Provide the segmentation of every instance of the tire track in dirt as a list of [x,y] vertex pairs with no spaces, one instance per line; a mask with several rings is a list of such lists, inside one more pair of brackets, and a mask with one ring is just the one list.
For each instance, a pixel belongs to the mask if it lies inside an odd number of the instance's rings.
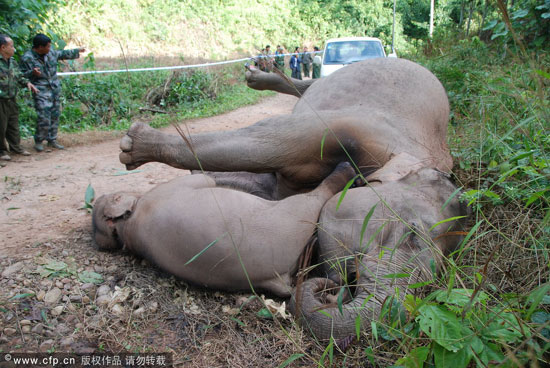
[[[14,156],[7,166],[0,169],[0,259],[15,255],[32,252],[42,243],[65,237],[76,229],[91,229],[91,216],[83,209],[86,187],[91,184],[95,191],[96,197],[106,193],[124,190],[146,191],[158,184],[189,172],[173,168],[160,163],[149,163],[132,172],[127,172],[119,160],[119,138],[96,144],[73,146],[61,151],[34,153],[31,157]],[[297,100],[294,96],[277,94],[276,96],[265,98],[259,104],[244,107],[215,117],[187,121],[190,133],[220,130],[231,130],[247,126],[267,117],[290,113]],[[169,127],[162,130],[172,134],[177,134],[173,127]],[[30,151],[32,144],[30,140],[23,144]],[[69,135],[60,135],[61,144]]]

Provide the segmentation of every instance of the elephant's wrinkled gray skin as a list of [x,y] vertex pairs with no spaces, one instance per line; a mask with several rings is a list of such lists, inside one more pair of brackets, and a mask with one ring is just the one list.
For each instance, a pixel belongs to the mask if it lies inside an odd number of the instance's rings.
[[[466,206],[459,202],[455,187],[444,173],[434,169],[422,168],[420,162],[414,163],[412,157],[400,155],[393,159],[383,168],[367,178],[371,186],[350,189],[337,211],[338,195],[330,199],[322,209],[319,222],[319,262],[327,278],[311,278],[296,289],[290,304],[291,310],[316,337],[323,340],[331,338],[340,339],[355,335],[357,315],[361,316],[361,330],[369,330],[371,321],[379,316],[383,303],[399,289],[399,300],[412,291],[406,287],[414,283],[430,280],[432,276],[431,263],[439,267],[443,256],[454,250],[461,240],[465,223],[463,218],[435,225],[443,220],[467,214]],[[335,296],[345,282],[342,278],[357,279],[352,299],[343,304],[343,314],[339,311]],[[374,206],[376,206],[364,233],[360,246],[361,230],[364,219]],[[388,278],[387,275],[408,274],[408,277]],[[320,311],[330,314],[331,318]]]
[[[100,249],[117,249],[122,247],[149,260],[164,270],[189,282],[211,288],[230,290],[241,290],[250,289],[249,281],[256,288],[265,289],[284,297],[290,296],[290,282],[297,269],[299,256],[314,232],[320,211],[325,202],[344,187],[355,174],[349,163],[341,164],[315,190],[278,201],[269,201],[247,193],[229,188],[217,187],[213,179],[201,174],[184,176],[158,186],[143,195],[123,192],[102,196],[96,201],[93,211],[93,239]],[[197,258],[186,265],[192,258],[199,254]]]
[[[313,189],[342,161],[353,161],[363,173],[369,174],[381,167],[394,155],[404,152],[420,159],[425,167],[433,167],[449,172],[453,164],[446,143],[446,136],[449,111],[448,101],[443,87],[434,75],[419,65],[403,59],[381,58],[362,61],[343,68],[326,78],[299,86],[305,92],[294,108],[292,114],[264,119],[251,126],[233,131],[195,134],[190,137],[193,149],[179,136],[166,134],[136,122],[121,141],[120,161],[130,170],[150,161],[159,161],[175,167],[194,170],[200,169],[197,157],[203,169],[209,171],[244,171],[258,173],[277,173],[277,198]],[[268,88],[283,91],[284,82],[276,75],[249,73],[250,85],[255,88]],[[323,141],[323,154],[321,158],[321,141]]]
[[246,78],[248,87],[258,90],[272,90],[280,93],[292,95],[300,98],[305,92],[317,79],[300,80],[283,76],[279,72],[269,73],[263,72],[258,69],[249,68],[246,74]]

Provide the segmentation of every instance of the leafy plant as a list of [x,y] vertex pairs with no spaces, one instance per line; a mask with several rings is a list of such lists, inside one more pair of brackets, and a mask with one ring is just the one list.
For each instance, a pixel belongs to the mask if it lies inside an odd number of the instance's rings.
[[61,48],[65,47],[65,42],[58,37],[54,32],[48,32],[49,12],[56,9],[63,4],[63,0],[30,0],[20,1],[0,0],[0,33],[9,35],[13,39],[16,50],[16,58],[18,58],[29,48],[29,40],[36,34],[40,32],[44,33],[48,33],[53,42],[56,47]]
[[[413,301],[411,295],[407,296],[406,305],[414,319],[411,323],[414,326],[407,335],[401,333],[401,338],[405,339],[418,338],[421,330],[431,341],[428,345],[415,348],[396,362],[406,367],[422,367],[425,363],[432,364],[438,367],[468,367],[471,363],[479,367],[486,367],[494,364],[505,365],[511,365],[506,353],[508,346],[526,340],[540,355],[542,351],[536,341],[532,339],[532,332],[528,325],[522,319],[521,311],[506,305],[496,305],[490,302],[491,298],[487,293],[469,289],[453,289],[435,291],[422,300],[417,298]],[[515,361],[529,361],[530,357],[524,354],[515,355]],[[537,321],[546,321],[543,314],[537,314]]]
[[507,11],[510,12],[509,23],[505,20],[493,19],[482,30],[492,31],[491,40],[502,39],[505,41],[514,41],[511,33],[510,26],[519,34],[521,34],[522,40],[535,47],[540,47],[550,41],[550,0],[545,0],[543,2],[528,0],[514,2],[511,8]]
[[87,209],[90,213],[93,208],[92,202],[94,201],[95,196],[95,192],[90,183],[86,189],[84,201],[84,205],[81,209]]

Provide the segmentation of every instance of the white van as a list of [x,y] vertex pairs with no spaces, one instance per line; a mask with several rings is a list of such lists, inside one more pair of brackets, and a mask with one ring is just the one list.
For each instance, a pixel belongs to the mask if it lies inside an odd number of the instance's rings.
[[366,59],[381,57],[386,57],[383,45],[380,39],[371,37],[348,37],[346,38],[337,38],[327,40],[324,50],[320,73],[321,77],[325,77],[337,70],[349,64]]

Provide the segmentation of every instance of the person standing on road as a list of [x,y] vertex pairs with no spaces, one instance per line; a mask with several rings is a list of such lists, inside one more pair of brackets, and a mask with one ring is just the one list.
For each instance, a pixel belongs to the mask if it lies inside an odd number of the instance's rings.
[[266,45],[265,50],[265,70],[266,72],[270,72],[273,70],[273,66],[274,62],[273,55],[271,54],[271,50],[270,45]]
[[313,60],[311,55],[312,54],[308,52],[308,48],[304,46],[303,51],[303,53],[301,59],[303,66],[303,71],[304,77],[310,78],[310,73],[312,61]]
[[0,136],[0,166],[4,166],[3,161],[9,161],[11,158],[8,153],[8,145],[10,152],[27,156],[31,154],[22,148],[20,143],[19,121],[18,123],[19,112],[16,98],[19,87],[26,87],[34,93],[38,93],[37,88],[26,78],[22,74],[16,62],[13,58],[15,51],[13,40],[8,35],[0,34]]
[[284,73],[285,60],[283,48],[279,45],[277,45],[277,48],[275,54],[275,64],[274,66],[282,72]]
[[319,56],[319,47],[315,46],[314,47],[315,55],[313,58],[313,66],[312,79],[316,79],[320,78],[320,73],[322,61],[322,58],[320,54]]
[[56,50],[51,48],[51,39],[43,34],[39,34],[34,37],[32,49],[25,53],[22,60],[22,69],[24,74],[38,89],[40,93],[34,95],[34,104],[37,114],[37,124],[34,138],[35,142],[34,148],[39,152],[44,151],[43,141],[47,140],[49,146],[58,149],[65,149],[62,145],[57,142],[58,125],[60,113],[60,102],[61,84],[57,74],[57,70],[58,60],[73,59],[78,58],[80,53],[85,52],[85,48],[77,48],[69,50]]
[[291,77],[297,79],[302,80],[301,69],[300,65],[301,61],[299,51],[299,47],[296,47],[290,59],[290,67],[292,71]]

